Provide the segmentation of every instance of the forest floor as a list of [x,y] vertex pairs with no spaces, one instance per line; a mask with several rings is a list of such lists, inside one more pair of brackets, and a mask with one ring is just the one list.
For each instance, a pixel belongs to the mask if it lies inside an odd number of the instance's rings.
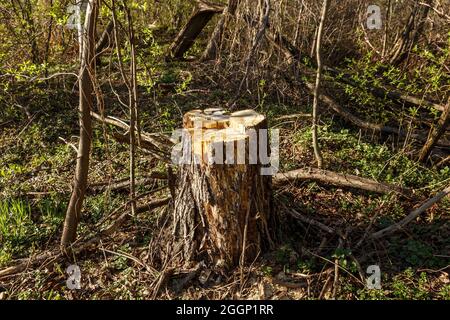
[[[314,182],[290,183],[275,189],[275,210],[285,226],[276,247],[261,255],[252,265],[219,277],[204,270],[183,284],[183,272],[177,269],[165,286],[155,293],[154,287],[164,270],[156,270],[146,265],[151,253],[151,239],[158,234],[157,221],[171,212],[166,207],[144,212],[130,218],[112,236],[103,238],[98,245],[73,258],[82,271],[81,290],[69,290],[66,286],[68,262],[44,263],[36,268],[29,268],[17,275],[0,279],[0,299],[148,299],[156,297],[162,299],[402,299],[450,299],[449,267],[450,263],[450,198],[445,198],[400,231],[376,241],[364,241],[360,247],[356,245],[367,231],[379,230],[399,220],[450,182],[450,166],[435,170],[420,164],[411,157],[415,146],[390,136],[382,136],[347,125],[323,107],[319,133],[326,169],[399,185],[414,190],[412,197],[389,194],[381,195],[353,189],[328,186]],[[14,87],[17,104],[26,108],[2,106],[0,127],[0,269],[10,265],[15,259],[31,257],[58,246],[74,170],[78,130],[76,78],[69,78],[41,83],[21,83]],[[173,62],[158,69],[151,85],[141,79],[139,97],[141,125],[146,132],[163,132],[168,135],[181,125],[182,114],[187,110],[225,106],[235,91],[231,82],[214,74],[215,65],[181,62]],[[315,165],[311,142],[311,97],[305,92],[297,91],[295,101],[272,94],[266,83],[261,82],[256,92],[249,92],[236,102],[239,109],[251,108],[267,115],[270,127],[280,129],[280,172]],[[90,185],[111,183],[129,177],[128,146],[115,141],[110,133],[117,129],[95,123],[89,180]],[[98,223],[128,200],[127,189],[112,190],[91,188],[85,202],[79,235],[96,234]],[[150,193],[139,200],[140,204],[169,195],[166,181],[155,179],[138,187],[138,194]],[[137,151],[137,178],[165,170],[165,166],[143,151]],[[127,119],[127,111],[117,102],[107,80],[101,82],[106,114]],[[288,216],[283,204],[346,235],[346,242],[340,246],[338,236]],[[379,265],[381,272],[381,289],[368,289],[366,285],[366,270],[369,265]],[[395,119],[397,113],[393,112],[387,115]]]

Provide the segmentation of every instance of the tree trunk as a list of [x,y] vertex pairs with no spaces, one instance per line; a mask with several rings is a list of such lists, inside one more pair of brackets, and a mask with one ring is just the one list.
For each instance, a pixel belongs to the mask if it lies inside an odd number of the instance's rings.
[[98,13],[98,5],[97,0],[90,0],[86,13],[86,17],[83,36],[84,36],[82,49],[79,82],[79,103],[80,135],[75,175],[72,193],[69,204],[67,209],[63,232],[61,240],[61,245],[63,249],[75,240],[77,227],[81,214],[81,210],[87,187],[87,183],[92,132],[91,116],[90,113],[92,109],[94,89],[93,78],[95,75],[95,30]]
[[175,194],[173,222],[173,234],[178,245],[176,251],[181,251],[182,258],[185,262],[202,260],[221,269],[228,269],[247,262],[252,262],[264,248],[272,243],[270,232],[273,226],[271,212],[272,200],[270,175],[264,175],[262,169],[267,162],[268,148],[264,143],[267,139],[267,130],[263,130],[267,125],[265,117],[251,110],[241,111],[228,115],[221,109],[208,109],[204,111],[194,110],[184,115],[183,160],[180,164],[178,181]]
[[220,13],[223,12],[224,8],[223,6],[216,4],[212,4],[204,2],[197,2],[197,7],[192,14],[186,24],[176,37],[170,48],[170,58],[174,58],[178,59],[183,58],[183,56],[190,48],[199,34],[216,13]]

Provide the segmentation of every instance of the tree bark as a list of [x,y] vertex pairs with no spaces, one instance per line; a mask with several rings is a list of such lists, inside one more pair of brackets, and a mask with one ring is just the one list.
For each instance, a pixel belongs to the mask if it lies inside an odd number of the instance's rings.
[[91,112],[93,104],[94,84],[93,79],[95,76],[95,31],[98,12],[98,5],[97,0],[90,0],[86,14],[85,26],[83,35],[84,39],[82,48],[79,82],[79,112],[80,134],[75,175],[72,193],[69,204],[67,209],[61,241],[61,246],[64,249],[75,240],[77,228],[81,214],[82,207],[87,187],[87,183],[92,134]]
[[[173,230],[177,245],[177,253],[181,252],[182,258],[185,262],[202,260],[220,269],[228,269],[253,261],[264,247],[271,243],[270,231],[273,226],[271,212],[272,201],[271,186],[271,176],[262,174],[263,163],[266,163],[260,143],[267,131],[258,131],[267,127],[265,117],[251,110],[236,112],[228,116],[221,109],[213,112],[195,110],[184,115],[184,127],[188,132],[183,140],[184,152],[188,151],[188,159],[192,159],[191,163],[180,165],[174,205]],[[258,150],[253,149],[249,140],[256,137]],[[256,135],[251,134],[253,128]]]

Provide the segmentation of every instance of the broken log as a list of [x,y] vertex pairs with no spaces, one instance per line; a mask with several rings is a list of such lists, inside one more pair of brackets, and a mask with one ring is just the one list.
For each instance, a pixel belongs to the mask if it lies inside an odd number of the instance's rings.
[[[151,134],[141,131],[139,137],[139,142],[140,148],[148,152],[156,158],[160,160],[165,162],[169,162],[168,148],[172,143],[169,138],[166,137],[162,134]],[[129,124],[123,120],[108,116],[103,116],[92,111],[91,112],[91,117],[95,120],[103,124],[107,125],[111,125],[127,131],[128,132],[130,128]],[[129,133],[119,133],[114,132],[112,135],[118,142],[123,143],[129,143]]]
[[[130,183],[129,178],[125,178],[117,181],[112,182],[108,182],[94,183],[90,184],[87,191],[94,194],[108,190],[109,191],[122,191],[129,188]],[[163,172],[156,171],[152,172],[144,177],[136,179],[135,186],[146,185],[157,180],[163,180],[167,179],[167,174]]]
[[[342,107],[333,99],[328,95],[322,93],[319,97],[321,101],[327,105],[338,114],[345,120],[361,128],[371,130],[382,133],[390,134],[394,134],[400,137],[408,137],[423,143],[427,141],[426,137],[420,134],[411,133],[411,134],[403,130],[381,124],[372,123],[361,119],[356,116]],[[450,147],[447,141],[442,142],[436,142],[435,146],[447,149]],[[306,87],[313,95],[314,89],[314,85],[310,82],[305,82]]]
[[178,247],[184,262],[195,261],[204,261],[220,269],[229,269],[245,262],[252,262],[264,247],[271,242],[270,230],[272,226],[271,219],[272,194],[271,189],[271,176],[262,174],[263,164],[267,163],[264,158],[263,141],[267,141],[267,123],[265,117],[252,110],[239,111],[229,115],[220,109],[193,110],[185,114],[183,124],[185,131],[182,141],[184,162],[180,162],[174,203],[173,230]]
[[209,3],[201,1],[197,1],[197,4],[187,23],[179,33],[173,42],[169,50],[169,58],[175,59],[179,59],[183,58],[184,54],[188,51],[193,44],[196,39],[203,29],[213,17],[216,13],[222,13],[224,9],[223,5]]

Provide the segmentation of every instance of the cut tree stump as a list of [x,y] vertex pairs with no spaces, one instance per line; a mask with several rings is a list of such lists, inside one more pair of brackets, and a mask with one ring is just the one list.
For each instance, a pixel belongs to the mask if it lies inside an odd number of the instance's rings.
[[273,229],[271,180],[271,175],[263,175],[261,169],[267,166],[267,152],[258,146],[267,140],[267,131],[267,123],[265,117],[252,110],[241,111],[230,114],[221,109],[191,110],[184,115],[183,124],[185,133],[182,140],[184,162],[179,165],[178,179],[175,194],[173,220],[173,234],[178,245],[176,251],[180,252],[184,261],[204,261],[210,265],[223,269],[230,269],[246,262],[252,262],[265,247],[272,244],[271,233]]

